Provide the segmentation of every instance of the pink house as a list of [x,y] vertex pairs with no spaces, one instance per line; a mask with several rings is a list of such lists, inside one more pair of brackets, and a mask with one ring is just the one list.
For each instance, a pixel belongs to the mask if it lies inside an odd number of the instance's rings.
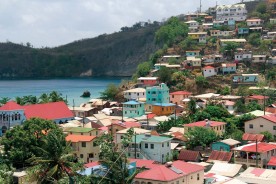
[[159,77],[142,77],[138,78],[138,83],[139,83],[145,86],[153,86],[158,84],[159,83],[158,78]]
[[173,103],[177,105],[183,104],[183,100],[186,98],[188,98],[191,94],[192,96],[192,93],[187,91],[178,91],[170,93],[170,103]]

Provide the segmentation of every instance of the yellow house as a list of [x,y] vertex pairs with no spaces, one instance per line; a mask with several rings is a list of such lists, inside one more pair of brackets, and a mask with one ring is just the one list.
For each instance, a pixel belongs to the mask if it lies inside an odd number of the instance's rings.
[[66,137],[66,141],[71,143],[73,150],[77,157],[81,159],[86,163],[99,160],[99,157],[100,149],[95,142],[96,140],[96,136],[84,135],[77,135],[71,134]]
[[225,131],[226,123],[224,122],[211,121],[207,119],[204,121],[200,121],[192,123],[186,124],[183,125],[185,130],[185,135],[189,131],[194,127],[201,127],[210,128],[218,134],[216,135],[222,135]]
[[63,132],[66,134],[71,135],[69,134],[78,135],[85,135],[94,136],[98,136],[99,132],[99,130],[94,128],[90,128],[78,127],[65,127],[64,129],[63,127]]
[[207,33],[208,32],[195,32],[193,33],[188,33],[188,36],[192,39],[196,40],[200,43],[206,43]]
[[156,103],[152,105],[152,113],[157,115],[159,116],[163,116],[163,115],[167,116],[173,114],[175,110],[175,104],[169,103]]

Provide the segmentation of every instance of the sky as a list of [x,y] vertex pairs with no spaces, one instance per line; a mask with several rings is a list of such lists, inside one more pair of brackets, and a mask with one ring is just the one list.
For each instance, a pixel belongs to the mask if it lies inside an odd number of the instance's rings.
[[[0,42],[10,42],[26,44],[28,42],[36,48],[46,47],[54,47],[85,38],[91,38],[103,34],[107,34],[119,31],[121,27],[127,26],[131,26],[137,22],[144,21],[161,21],[172,16],[182,14],[195,12],[199,7],[200,0],[0,0]],[[206,10],[208,7],[215,6],[217,1],[217,5],[229,4],[233,4],[242,0],[202,0],[202,10]]]

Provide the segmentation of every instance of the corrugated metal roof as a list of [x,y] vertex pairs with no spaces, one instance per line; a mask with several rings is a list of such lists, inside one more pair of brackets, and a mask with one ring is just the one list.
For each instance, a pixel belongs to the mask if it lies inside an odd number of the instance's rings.
[[217,151],[213,150],[215,151],[212,151],[207,162],[211,162],[216,160],[225,162],[229,162],[230,161],[233,154],[232,152]]

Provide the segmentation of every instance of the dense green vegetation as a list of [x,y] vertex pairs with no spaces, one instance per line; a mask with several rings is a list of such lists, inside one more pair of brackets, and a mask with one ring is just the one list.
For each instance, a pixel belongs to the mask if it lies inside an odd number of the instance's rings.
[[155,31],[160,27],[158,22],[144,24],[138,23],[131,27],[125,27],[120,31],[109,35],[105,34],[99,36],[95,38],[79,40],[72,43],[54,48],[43,48],[39,49],[12,43],[10,42],[4,43],[0,43],[0,63],[2,67],[0,67],[0,78],[28,77],[32,78],[57,77],[63,77],[94,76],[130,76],[134,73],[136,68],[139,63],[146,60],[158,47],[154,42]]

